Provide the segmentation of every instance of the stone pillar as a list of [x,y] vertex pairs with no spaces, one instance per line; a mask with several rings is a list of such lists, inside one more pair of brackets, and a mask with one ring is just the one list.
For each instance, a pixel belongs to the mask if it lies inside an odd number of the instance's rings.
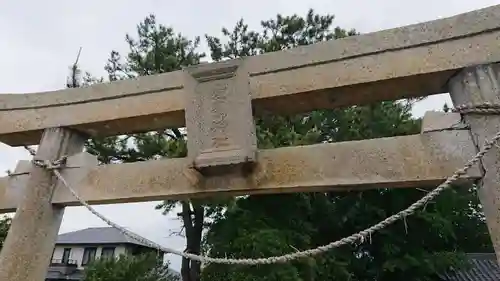
[[[57,180],[51,171],[33,165],[22,199],[17,207],[17,211],[0,254],[0,281],[44,281],[47,273],[47,269],[49,265],[64,212],[64,207],[55,206],[51,203],[54,190]],[[56,160],[62,156],[76,154],[83,150],[85,138],[78,134],[69,130],[61,128],[46,129],[42,137],[35,159],[46,160]]]
[[[489,64],[469,67],[462,70],[450,79],[448,86],[455,107],[462,105],[478,105],[488,102],[492,104],[500,104],[500,86],[499,82],[500,68],[500,64]],[[481,164],[483,170],[484,176],[478,183],[479,191],[479,196],[495,251],[498,263],[500,264],[500,149],[495,147],[483,157]],[[491,139],[500,129],[500,114],[487,114],[467,113],[463,115],[464,122],[469,125],[473,140],[478,149],[482,147],[485,140]]]

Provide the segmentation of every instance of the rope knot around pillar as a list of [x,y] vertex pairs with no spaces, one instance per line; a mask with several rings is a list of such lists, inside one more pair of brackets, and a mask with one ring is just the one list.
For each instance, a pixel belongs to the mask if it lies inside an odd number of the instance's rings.
[[66,164],[68,156],[62,156],[62,157],[58,159],[53,161],[47,160],[33,159],[32,162],[35,166],[49,170],[52,170],[64,168],[64,167]]
[[489,102],[482,102],[484,103],[476,104],[466,104],[457,106],[451,110],[454,112],[464,114],[472,114],[489,115],[493,115],[500,114],[500,104],[496,104]]

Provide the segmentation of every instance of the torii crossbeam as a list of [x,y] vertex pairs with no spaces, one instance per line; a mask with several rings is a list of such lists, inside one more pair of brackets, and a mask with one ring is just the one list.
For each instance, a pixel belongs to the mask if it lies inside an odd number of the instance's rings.
[[[477,152],[478,143],[500,130],[500,117],[488,115],[463,115],[456,113],[428,113],[420,135],[264,150],[257,151],[253,114],[291,114],[315,110],[450,92],[455,104],[500,103],[500,65],[500,5],[444,19],[235,60],[195,66],[182,70],[159,75],[96,85],[85,88],[19,95],[7,94],[0,95],[0,141],[12,146],[40,144],[36,159],[53,160],[68,154],[75,165],[63,171],[79,194],[92,204],[106,204],[208,196],[231,196],[245,194],[339,190],[353,190],[387,187],[411,188],[439,184]],[[0,256],[0,280],[17,281],[42,281],[45,276],[65,206],[79,205],[69,192],[57,183],[51,173],[21,161],[12,177],[0,179],[0,212],[17,211]],[[88,137],[126,134],[186,126],[188,133],[188,158],[171,159],[122,164],[97,166],[87,154],[79,154],[83,149],[83,141]],[[500,259],[500,178],[499,149],[495,148],[461,179],[462,184],[481,179],[481,200],[496,253]]]

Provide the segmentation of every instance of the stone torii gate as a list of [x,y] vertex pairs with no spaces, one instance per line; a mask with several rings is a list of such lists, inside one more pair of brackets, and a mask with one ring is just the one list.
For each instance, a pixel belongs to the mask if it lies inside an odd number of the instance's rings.
[[[56,160],[65,155],[70,156],[61,173],[82,198],[91,204],[105,204],[216,196],[232,196],[246,194],[348,190],[390,187],[412,188],[439,184],[475,155],[481,143],[500,130],[500,117],[493,114],[428,113],[424,118],[421,134],[416,135],[265,150],[257,151],[253,116],[269,112],[276,114],[289,114],[450,92],[455,105],[500,104],[500,5],[444,19],[230,61],[200,65],[165,74],[96,85],[85,88],[22,95],[0,94],[0,141],[11,146],[40,144],[34,160]],[[0,256],[0,281],[42,281],[45,277],[65,207],[81,204],[52,172],[26,161],[20,161],[13,175],[0,179],[0,213],[17,211]],[[91,136],[108,136],[187,126],[188,135],[188,158],[98,166],[94,157],[82,152],[84,141]],[[499,148],[495,147],[458,180],[458,184],[480,183],[480,197],[497,257],[500,258],[500,181]]]

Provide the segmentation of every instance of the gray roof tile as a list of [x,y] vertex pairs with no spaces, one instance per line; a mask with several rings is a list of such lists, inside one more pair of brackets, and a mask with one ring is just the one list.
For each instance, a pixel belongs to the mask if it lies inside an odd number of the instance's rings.
[[56,244],[133,244],[147,246],[127,237],[118,230],[114,228],[110,227],[96,227],[94,228],[89,228],[72,232],[65,233],[58,236]]
[[480,253],[478,254],[468,254],[468,257],[470,265],[469,269],[460,270],[456,271],[452,271],[442,276],[442,279],[448,281],[496,281],[500,280],[500,267],[497,263],[495,254],[491,253]]

